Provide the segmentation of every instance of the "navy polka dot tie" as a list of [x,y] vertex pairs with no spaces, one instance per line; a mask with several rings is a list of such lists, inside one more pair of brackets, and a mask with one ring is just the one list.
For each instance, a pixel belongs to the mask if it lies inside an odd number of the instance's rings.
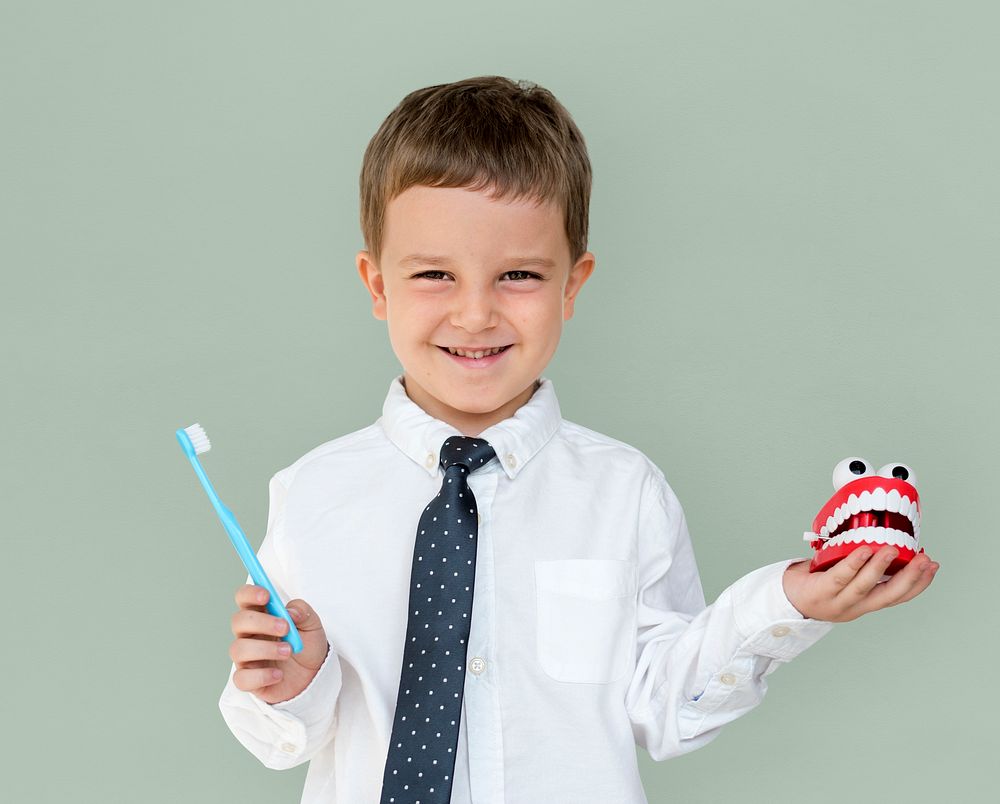
[[467,482],[468,474],[490,462],[496,452],[485,439],[451,435],[442,446],[439,461],[445,475],[439,492],[421,514],[416,535],[411,572],[407,630],[393,726],[383,778],[381,804],[448,804],[450,800],[464,690],[465,671],[474,589],[478,527],[477,504]]

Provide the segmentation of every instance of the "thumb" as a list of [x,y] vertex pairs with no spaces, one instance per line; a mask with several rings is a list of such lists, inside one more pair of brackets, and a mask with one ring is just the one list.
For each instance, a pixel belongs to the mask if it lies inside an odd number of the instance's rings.
[[319,617],[310,605],[305,601],[301,599],[295,599],[290,601],[286,606],[288,612],[296,626],[300,630],[314,630],[322,627]]
[[291,617],[302,639],[303,649],[300,653],[292,656],[294,662],[314,674],[322,664],[329,651],[329,644],[319,617],[313,608],[305,601],[301,599],[296,599],[288,602],[286,609]]

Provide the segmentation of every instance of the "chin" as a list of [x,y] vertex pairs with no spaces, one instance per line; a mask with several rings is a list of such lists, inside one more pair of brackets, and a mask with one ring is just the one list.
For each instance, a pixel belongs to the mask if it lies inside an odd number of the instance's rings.
[[442,400],[451,408],[458,411],[469,414],[488,414],[503,406],[506,400],[502,401],[497,401],[489,398],[485,398],[481,395],[477,395],[470,399],[446,399]]

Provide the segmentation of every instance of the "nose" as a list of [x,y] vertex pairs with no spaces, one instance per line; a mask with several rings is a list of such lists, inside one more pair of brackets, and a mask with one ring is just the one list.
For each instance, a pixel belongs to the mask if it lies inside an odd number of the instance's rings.
[[451,321],[453,325],[470,332],[476,332],[495,325],[498,314],[497,310],[498,304],[494,290],[487,284],[470,284],[453,295],[453,305],[451,313]]

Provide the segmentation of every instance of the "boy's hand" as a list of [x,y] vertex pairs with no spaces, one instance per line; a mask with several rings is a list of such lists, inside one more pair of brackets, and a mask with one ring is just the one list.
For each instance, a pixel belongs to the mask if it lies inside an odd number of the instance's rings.
[[922,592],[931,582],[940,565],[924,553],[920,553],[887,581],[879,582],[885,570],[898,553],[896,548],[886,544],[873,557],[871,547],[860,547],[826,571],[810,573],[808,560],[792,564],[784,571],[783,588],[790,602],[804,617],[835,622],[846,622],[857,618],[864,614],[908,601]]
[[291,646],[280,638],[287,633],[288,625],[283,619],[270,614],[265,610],[270,593],[263,587],[247,584],[238,589],[235,596],[240,611],[233,615],[231,629],[236,638],[231,645],[229,653],[236,667],[233,677],[234,684],[238,689],[250,692],[260,699],[270,704],[281,702],[296,696],[308,686],[327,656],[329,647],[325,632],[318,616],[309,604],[300,599],[289,601],[287,608],[302,639],[303,649],[297,654],[291,654]]

